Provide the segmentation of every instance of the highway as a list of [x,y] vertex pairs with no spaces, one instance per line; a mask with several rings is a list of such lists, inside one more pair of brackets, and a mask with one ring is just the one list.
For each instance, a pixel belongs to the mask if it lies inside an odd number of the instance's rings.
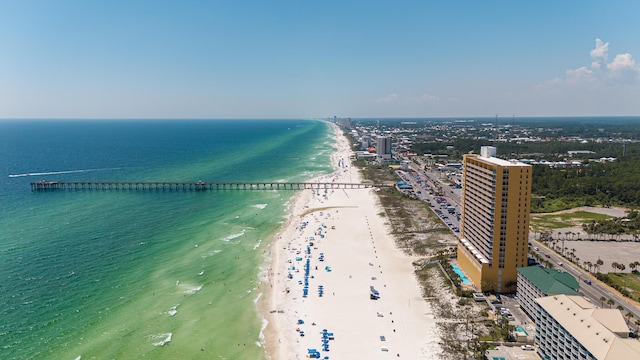
[[[595,305],[601,307],[607,307],[606,301],[602,302],[601,298],[615,300],[614,309],[620,304],[624,309],[622,313],[632,312],[634,318],[630,321],[640,320],[640,308],[620,295],[616,291],[597,279],[586,271],[550,249],[542,243],[535,240],[534,235],[530,233],[529,237],[530,251],[535,252],[534,247],[540,248],[539,253],[549,255],[545,256],[554,266],[558,270],[564,271],[575,277],[580,285],[579,293],[587,298]],[[410,177],[409,173],[404,173],[407,177],[406,181],[413,185],[416,192],[417,197],[430,203],[435,213],[446,223],[445,215],[452,221],[448,226],[453,229],[460,226],[458,218],[447,213],[446,206],[442,208],[441,213],[436,212],[438,205],[436,198],[443,198],[456,208],[455,214],[461,214],[461,189],[456,189],[441,181],[442,173],[424,170],[410,160],[410,166],[419,177]],[[430,194],[430,191],[434,191],[439,187],[443,190],[443,195]],[[591,280],[591,284],[584,283],[585,279]],[[559,267],[559,263],[564,264]]]
[[[531,233],[529,242],[540,249],[539,253],[550,255],[546,258],[554,264],[555,269],[567,272],[575,277],[579,281],[580,287],[579,293],[587,298],[594,304],[599,307],[607,307],[606,300],[604,302],[604,306],[600,298],[611,299],[615,301],[614,308],[620,305],[625,309],[622,312],[624,316],[628,311],[632,313],[635,319],[640,319],[640,309],[636,306],[632,305],[627,299],[621,296],[607,285],[600,281],[583,269],[572,263],[567,259],[553,251],[542,243],[535,240]],[[584,282],[585,278],[591,280],[591,285]],[[562,262],[562,266],[557,265]],[[530,250],[534,251],[530,246]]]

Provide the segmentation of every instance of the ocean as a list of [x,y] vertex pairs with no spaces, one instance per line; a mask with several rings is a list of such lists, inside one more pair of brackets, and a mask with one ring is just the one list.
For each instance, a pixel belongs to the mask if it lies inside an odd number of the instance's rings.
[[118,191],[110,190],[31,192],[29,183],[40,180],[79,181],[300,181],[331,172],[330,156],[334,149],[331,128],[322,121],[304,120],[0,120],[0,358],[11,359],[265,359],[260,336],[264,324],[255,307],[261,293],[259,286],[268,265],[268,245],[287,215],[286,210],[294,191]]

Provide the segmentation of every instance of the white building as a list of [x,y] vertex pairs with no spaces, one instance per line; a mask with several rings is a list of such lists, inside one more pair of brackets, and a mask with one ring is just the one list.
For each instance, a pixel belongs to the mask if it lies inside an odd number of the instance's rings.
[[531,318],[535,320],[537,304],[535,303],[535,299],[557,294],[578,295],[579,283],[571,274],[552,269],[535,266],[523,267],[518,268],[517,289],[516,296],[520,305],[522,310]]
[[535,338],[537,345],[537,350],[542,359],[577,360],[623,360],[640,359],[640,342],[635,339],[628,338],[629,329],[620,311],[616,309],[599,309],[582,296],[572,295],[554,295],[535,300],[538,305],[537,311],[536,330]]

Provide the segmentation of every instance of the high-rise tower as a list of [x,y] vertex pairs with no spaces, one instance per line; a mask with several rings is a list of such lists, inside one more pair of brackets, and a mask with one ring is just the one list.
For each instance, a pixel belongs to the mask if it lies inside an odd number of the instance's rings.
[[472,281],[484,291],[493,290],[500,292],[514,291],[517,278],[517,267],[527,266],[528,241],[532,170],[531,166],[515,161],[508,161],[496,158],[496,147],[481,147],[481,155],[469,154],[464,156],[461,229],[461,234],[458,245],[458,263],[460,267]]
[[377,144],[376,151],[378,159],[388,160],[391,159],[392,155],[392,146],[391,137],[386,136],[382,136],[377,138]]

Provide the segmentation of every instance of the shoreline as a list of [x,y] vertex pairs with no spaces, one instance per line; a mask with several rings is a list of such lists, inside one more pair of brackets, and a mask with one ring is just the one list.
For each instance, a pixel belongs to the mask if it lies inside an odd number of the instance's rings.
[[[439,337],[435,318],[427,302],[423,298],[412,265],[413,258],[402,253],[395,245],[395,241],[380,214],[384,213],[372,188],[349,190],[304,190],[292,197],[288,212],[289,216],[270,244],[267,274],[262,286],[264,294],[257,303],[258,314],[263,318],[262,340],[267,359],[305,359],[310,349],[316,349],[323,357],[352,358],[390,356],[414,359],[435,359],[440,352]],[[361,181],[357,168],[351,166],[349,159],[351,152],[348,141],[335,124],[330,123],[335,138],[337,150],[330,156],[334,172],[311,180],[318,181],[357,182]],[[381,292],[378,300],[370,299],[370,286]],[[323,334],[335,333],[335,340]]]

